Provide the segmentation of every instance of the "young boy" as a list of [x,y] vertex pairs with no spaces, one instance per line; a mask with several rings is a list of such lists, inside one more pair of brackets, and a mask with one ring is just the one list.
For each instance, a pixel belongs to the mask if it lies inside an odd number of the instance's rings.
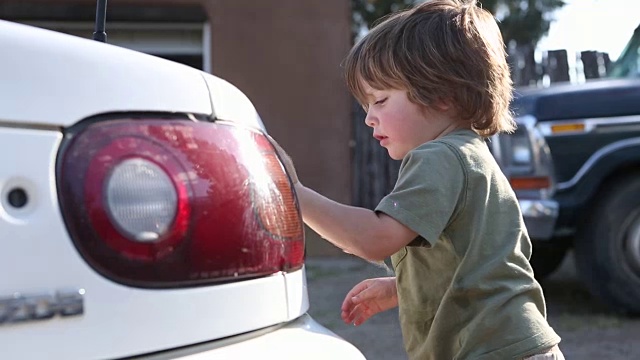
[[383,199],[374,211],[335,203],[300,184],[289,158],[282,154],[296,186],[304,221],[320,235],[346,251],[368,260],[379,261],[391,255],[396,277],[365,280],[350,291],[341,307],[344,322],[359,325],[376,313],[398,306],[405,347],[410,359],[564,359],[558,347],[560,338],[547,323],[543,293],[529,265],[531,246],[517,201],[508,181],[490,153],[484,139],[496,133],[513,131],[515,125],[508,110],[512,88],[501,35],[492,15],[476,6],[475,1],[433,0],[391,16],[373,29],[350,51],[345,63],[347,83],[351,91],[367,111],[366,124],[373,128],[373,135],[394,159],[402,159],[399,177],[393,191]]

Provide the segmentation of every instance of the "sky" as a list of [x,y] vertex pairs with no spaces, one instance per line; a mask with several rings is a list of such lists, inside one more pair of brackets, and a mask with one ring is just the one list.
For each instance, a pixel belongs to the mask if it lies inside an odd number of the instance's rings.
[[567,49],[569,54],[587,50],[593,50],[609,53],[611,60],[615,60],[631,37],[635,28],[640,24],[640,0],[566,0],[567,4],[553,15],[555,21],[551,24],[549,34],[538,43],[538,50],[548,50]]

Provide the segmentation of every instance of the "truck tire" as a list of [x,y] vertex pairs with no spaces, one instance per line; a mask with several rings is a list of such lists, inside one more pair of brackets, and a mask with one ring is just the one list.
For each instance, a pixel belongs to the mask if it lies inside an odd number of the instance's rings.
[[592,209],[587,209],[587,221],[575,243],[575,253],[578,272],[591,292],[609,305],[615,310],[630,314],[640,314],[640,173],[605,184],[604,192]]
[[540,281],[550,275],[561,265],[567,251],[567,246],[563,245],[552,244],[547,242],[537,241],[532,241],[533,248],[530,263],[534,271],[535,278]]

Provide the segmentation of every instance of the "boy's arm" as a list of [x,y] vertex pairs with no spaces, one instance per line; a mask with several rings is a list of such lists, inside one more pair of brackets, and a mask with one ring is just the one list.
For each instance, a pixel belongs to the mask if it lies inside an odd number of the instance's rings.
[[347,252],[371,261],[381,261],[398,251],[417,237],[417,233],[387,215],[362,208],[344,205],[329,199],[304,186],[300,183],[292,160],[286,152],[273,138],[269,137],[286,169],[296,190],[302,213],[304,222],[325,239]]
[[309,226],[321,236],[347,252],[368,260],[376,261],[383,260],[398,251],[416,238],[418,234],[393,218],[382,213],[377,213],[368,209],[345,205],[331,200],[297,182],[296,189],[304,221]]

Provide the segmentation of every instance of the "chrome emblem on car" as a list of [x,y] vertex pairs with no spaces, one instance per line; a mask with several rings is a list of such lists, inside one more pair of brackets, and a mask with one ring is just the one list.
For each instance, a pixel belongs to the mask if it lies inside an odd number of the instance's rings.
[[0,298],[0,324],[17,323],[30,321],[50,319],[58,315],[62,317],[78,316],[83,314],[84,310],[84,301],[85,289],[79,289],[71,291],[59,291],[54,294],[25,294],[17,293],[12,296]]

